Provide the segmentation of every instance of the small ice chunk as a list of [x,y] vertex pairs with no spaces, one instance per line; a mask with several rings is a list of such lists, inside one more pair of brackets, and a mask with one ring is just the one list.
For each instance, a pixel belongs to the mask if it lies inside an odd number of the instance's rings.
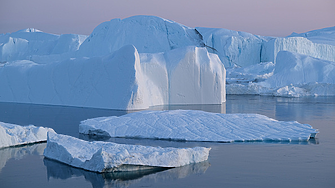
[[47,140],[47,131],[54,132],[54,130],[50,128],[39,127],[33,126],[35,125],[23,126],[1,122],[0,123],[0,148],[8,147],[13,146],[28,144],[39,142],[42,142]]
[[314,135],[319,132],[307,124],[301,124],[295,121],[288,122],[275,120],[259,114],[221,114],[190,110],[174,110],[172,111],[144,111],[136,112],[117,117],[116,116],[95,118],[82,121],[79,127],[79,132],[85,134],[100,135],[114,137],[128,137],[145,138],[196,141],[231,142],[236,141],[308,141],[312,135]]
[[190,148],[166,148],[146,146],[136,145],[116,144],[118,143],[96,141],[90,142],[69,136],[49,132],[46,149],[44,151],[44,156],[51,159],[56,160],[74,167],[80,168],[91,171],[98,172],[125,171],[139,170],[152,167],[177,167],[200,162],[207,160],[211,148],[200,147]]

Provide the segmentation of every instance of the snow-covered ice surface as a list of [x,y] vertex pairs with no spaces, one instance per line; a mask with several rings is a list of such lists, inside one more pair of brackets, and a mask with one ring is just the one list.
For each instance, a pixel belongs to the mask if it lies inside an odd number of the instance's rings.
[[152,167],[177,167],[204,161],[208,159],[210,148],[201,147],[189,148],[166,148],[146,146],[118,144],[110,142],[103,142],[97,141],[93,142],[89,142],[69,136],[49,132],[48,135],[47,146],[44,152],[44,156],[51,159],[56,160],[69,165],[91,171],[98,172],[123,171],[129,171],[145,169]]
[[39,142],[46,141],[47,139],[47,132],[54,132],[54,130],[50,128],[38,127],[37,127],[33,125],[25,126],[21,126],[19,125],[0,122],[0,148],[8,147],[13,146],[29,144]]
[[90,119],[81,122],[79,126],[79,132],[83,134],[88,134],[115,137],[147,138],[156,139],[162,139],[192,141],[207,141],[222,142],[245,141],[306,141],[315,136],[318,131],[314,129],[309,125],[291,121],[291,122],[278,121],[259,114],[225,114],[211,113],[202,111],[184,110],[175,110],[171,111],[142,111],[132,113],[118,117],[114,116],[110,117],[102,117]]
[[128,110],[141,109],[145,109],[151,106],[169,104],[220,104],[225,102],[225,69],[216,55],[209,53],[204,47],[187,47],[177,50],[172,50],[166,53],[139,54],[136,48],[132,45],[128,45],[109,55],[101,57],[83,58],[75,58],[59,62],[44,64],[38,64],[28,60],[22,60],[5,63],[0,69],[0,101],[26,103],[59,105]]

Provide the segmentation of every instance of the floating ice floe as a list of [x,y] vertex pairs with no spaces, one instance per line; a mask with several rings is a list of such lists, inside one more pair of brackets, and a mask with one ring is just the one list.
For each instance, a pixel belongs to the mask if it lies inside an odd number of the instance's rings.
[[245,141],[307,141],[315,136],[318,131],[307,124],[301,124],[295,121],[288,122],[275,120],[259,114],[222,114],[188,110],[174,110],[172,111],[140,111],[117,117],[116,116],[95,118],[82,121],[79,127],[79,132],[83,134],[88,134],[115,137],[145,138],[158,139],[165,139],[191,141],[205,141],[222,142]]
[[125,171],[141,170],[156,167],[177,167],[204,161],[208,159],[210,148],[201,147],[189,148],[166,148],[146,146],[136,145],[128,145],[109,142],[102,142],[98,141],[90,142],[82,140],[69,136],[49,132],[47,142],[47,146],[44,152],[45,157],[65,163],[71,166],[91,171],[98,172]]
[[23,126],[0,122],[0,148],[8,147],[13,146],[29,144],[38,142],[42,142],[47,140],[47,132],[54,132],[54,130],[50,128],[39,127],[33,126],[35,125]]

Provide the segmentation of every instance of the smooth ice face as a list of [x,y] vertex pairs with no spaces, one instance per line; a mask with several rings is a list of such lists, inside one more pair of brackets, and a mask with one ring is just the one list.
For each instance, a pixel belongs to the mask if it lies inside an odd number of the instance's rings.
[[54,132],[54,130],[50,128],[38,127],[31,125],[27,126],[23,126],[12,124],[0,122],[0,148],[27,144],[45,141],[47,140],[47,132]]
[[259,114],[219,114],[200,111],[184,110],[175,110],[173,111],[144,111],[131,113],[123,116],[117,117],[116,116],[95,118],[82,121],[79,127],[79,132],[85,134],[100,135],[114,137],[131,137],[142,138],[165,139],[192,141],[207,141],[222,142],[245,141],[307,141],[318,132],[309,125],[296,122],[290,122],[278,121]]
[[220,104],[226,101],[225,82],[225,69],[216,54],[212,54],[207,52],[206,48],[190,46],[190,47],[176,49],[164,53],[146,54],[144,53],[140,55],[142,69],[144,73],[160,90],[163,98],[164,104]]
[[128,171],[145,169],[151,167],[177,167],[204,161],[208,159],[210,148],[199,147],[191,148],[174,148],[168,147],[168,148],[134,145],[118,144],[110,142],[98,142],[100,141],[90,142],[84,141],[73,137],[54,133],[48,133],[47,147],[44,151],[44,156],[67,164],[76,167],[91,171],[99,172],[120,171]]

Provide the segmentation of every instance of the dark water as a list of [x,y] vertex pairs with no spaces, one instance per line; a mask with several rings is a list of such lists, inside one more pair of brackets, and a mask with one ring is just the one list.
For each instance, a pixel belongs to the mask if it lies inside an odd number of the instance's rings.
[[[0,149],[0,187],[63,187],[190,187],[312,187],[335,188],[335,97],[304,98],[300,99],[251,96],[238,96],[228,95],[226,104],[221,105],[211,105],[163,106],[152,108],[155,110],[190,109],[224,113],[259,113],[278,120],[290,121],[294,120],[303,123],[309,124],[320,131],[316,139],[308,142],[285,143],[265,143],[261,142],[241,143],[212,143],[190,142],[173,142],[156,140],[116,139],[108,139],[115,142],[159,146],[189,147],[198,146],[212,147],[209,160],[205,162],[172,169],[157,169],[138,173],[98,174],[70,167],[42,157],[46,143],[4,149]],[[44,126],[53,128],[56,132],[86,139],[78,134],[78,126],[81,120],[101,116],[122,115],[128,112],[121,111],[51,106],[4,103],[0,103],[0,121],[24,125],[33,124],[37,126]]]

